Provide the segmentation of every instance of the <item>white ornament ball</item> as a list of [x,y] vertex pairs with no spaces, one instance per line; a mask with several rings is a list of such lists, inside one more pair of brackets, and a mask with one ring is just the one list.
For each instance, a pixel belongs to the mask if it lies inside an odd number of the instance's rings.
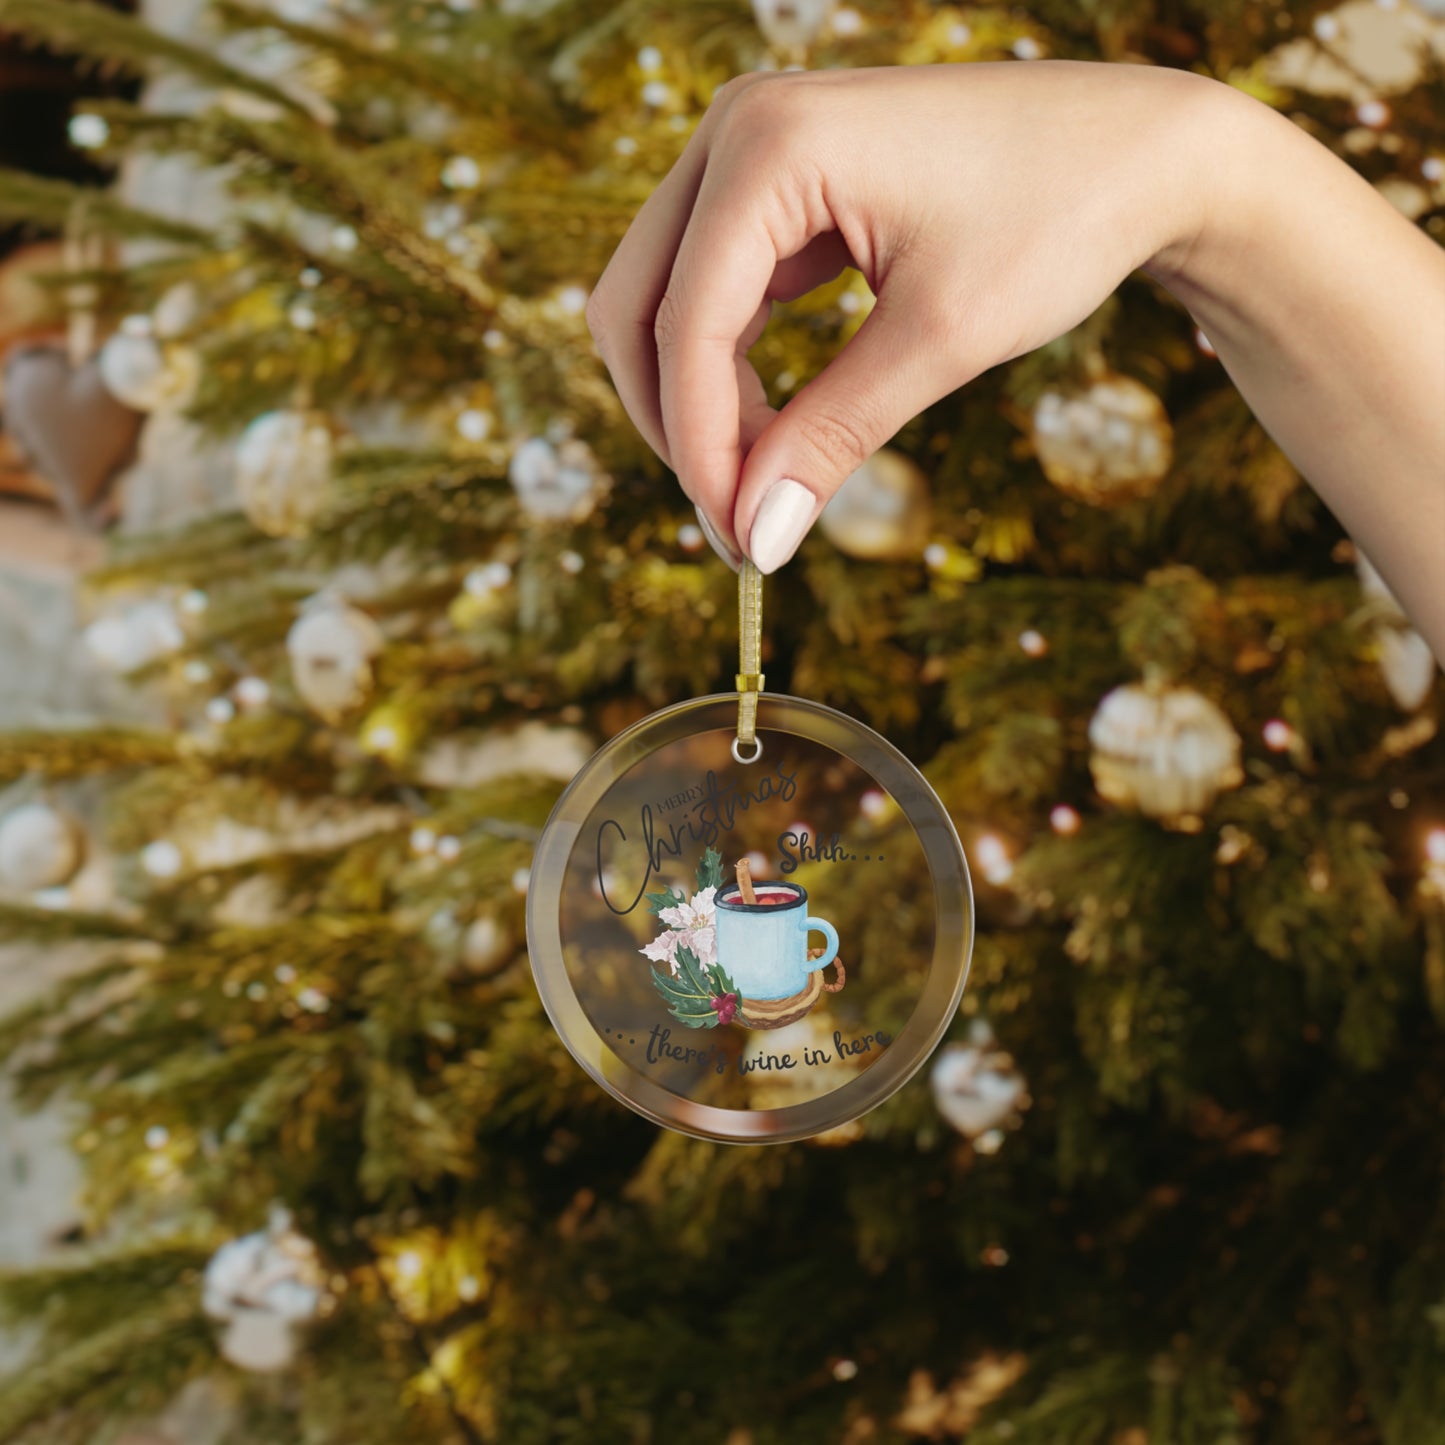
[[926,477],[911,459],[893,449],[882,448],[848,476],[820,514],[819,525],[825,535],[845,554],[863,560],[910,560],[921,556],[928,543],[931,524],[931,495]]
[[284,1318],[267,1310],[238,1308],[228,1321],[219,1341],[220,1354],[229,1362],[250,1373],[261,1374],[276,1373],[290,1368],[297,1358],[299,1346],[295,1330]]
[[1382,625],[1376,633],[1376,643],[1380,668],[1391,696],[1402,710],[1412,712],[1422,705],[1432,690],[1439,667],[1428,643],[1419,633],[1408,627],[1391,627]]
[[121,612],[97,619],[86,628],[83,635],[87,649],[99,660],[120,674],[132,672],[176,651],[184,644],[185,636],[171,603],[160,599],[151,599],[136,604]]
[[31,803],[16,808],[0,819],[0,881],[10,888],[25,892],[34,892],[68,883],[81,866],[84,855],[84,833],[74,819],[47,804]]
[[950,1044],[940,1051],[931,1069],[930,1082],[937,1110],[954,1129],[972,1140],[1010,1123],[1028,1103],[1027,1082],[1013,1066],[1009,1056],[988,1043],[978,1042],[969,1044]]
[[194,283],[187,281],[178,283],[167,290],[155,306],[151,318],[156,335],[164,340],[175,337],[188,330],[195,324],[200,310],[199,291]]
[[835,0],[753,0],[753,11],[758,28],[771,45],[788,50],[807,47],[817,39],[835,9]]
[[236,452],[236,488],[246,514],[258,529],[272,536],[302,536],[324,508],[329,497],[336,436],[326,414],[314,411],[286,410],[263,414],[245,429]]
[[314,600],[288,632],[287,645],[293,681],[304,702],[324,720],[335,722],[366,699],[372,687],[372,660],[383,650],[384,638],[374,619],[336,599]]
[[1098,792],[1105,800],[1167,822],[1201,814],[1221,791],[1242,783],[1239,735],[1218,705],[1191,688],[1127,684],[1114,689],[1103,698],[1089,725],[1090,765]]
[[596,461],[587,445],[579,439],[570,438],[555,445],[545,437],[534,437],[523,442],[515,451],[509,464],[509,479],[524,510],[533,517],[544,520],[580,520],[590,512],[595,502],[599,479]]
[[276,1209],[267,1228],[226,1244],[212,1257],[205,1271],[202,1301],[206,1314],[227,1325],[220,1342],[221,1354],[242,1368],[261,1374],[287,1368],[296,1358],[300,1328],[317,1318],[327,1300],[324,1277],[314,1245],[291,1226],[289,1213]]
[[467,928],[462,942],[462,960],[469,971],[480,976],[487,976],[495,972],[509,961],[514,951],[514,943],[509,931],[495,918],[486,913],[475,919]]
[[139,335],[121,331],[110,337],[100,350],[97,365],[103,382],[112,395],[123,404],[144,412],[184,407],[194,392],[200,373],[199,359],[191,347],[164,343],[151,334]]
[[1095,382],[1081,393],[1071,395],[1050,391],[1041,396],[1033,412],[1033,438],[1038,459],[1048,479],[1065,494],[1094,505],[1110,505],[1150,495],[1172,464],[1173,431],[1160,398],[1139,382],[1124,375],[1110,375]]
[[1382,617],[1373,632],[1381,672],[1393,699],[1401,709],[1412,712],[1422,705],[1433,687],[1438,665],[1429,645],[1419,633],[1409,626],[1407,617],[1393,593],[1365,554],[1356,547],[1356,566],[1362,592],[1368,598],[1381,604]]

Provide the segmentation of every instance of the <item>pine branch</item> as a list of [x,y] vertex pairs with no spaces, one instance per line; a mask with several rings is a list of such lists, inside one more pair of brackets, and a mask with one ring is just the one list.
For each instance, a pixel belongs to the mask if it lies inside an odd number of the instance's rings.
[[0,167],[0,220],[35,225],[60,232],[73,220],[77,210],[83,210],[89,226],[123,239],[154,239],[182,246],[207,247],[214,243],[210,233],[199,227],[126,205],[112,195],[93,188]]
[[[107,1294],[107,1314],[124,1300],[125,1311],[99,1328],[89,1313],[71,1324],[79,1336],[64,1342],[55,1340],[19,1373],[0,1383],[0,1437],[13,1438],[20,1430],[46,1417],[76,1410],[96,1412],[103,1418],[142,1416],[162,1406],[183,1382],[214,1358],[214,1350],[200,1304],[200,1294],[194,1275],[175,1273],[155,1279],[150,1288]],[[53,1275],[30,1275],[29,1286],[48,1278],[51,1288],[47,1303],[63,1292],[64,1279]],[[14,1284],[0,1280],[0,1298],[13,1291]],[[27,1318],[36,1312],[33,1304],[23,1312]]]
[[550,92],[515,50],[516,26],[489,15],[477,31],[479,44],[492,40],[485,67],[447,51],[431,52],[395,45],[385,49],[335,30],[310,26],[286,17],[275,10],[234,0],[215,0],[214,9],[219,21],[230,29],[245,31],[266,28],[282,33],[316,53],[330,55],[342,65],[352,87],[363,93],[377,83],[397,82],[448,105],[462,115],[483,117],[495,126],[494,149],[514,148],[526,142],[566,146],[566,121]]
[[138,19],[101,5],[78,0],[0,0],[0,25],[61,52],[85,56],[116,70],[143,73],[155,66],[184,71],[208,86],[245,90],[276,105],[298,118],[307,115],[304,107],[283,89],[220,60],[213,52],[186,44]]
[[0,734],[0,784],[31,775],[42,775],[51,780],[65,780],[172,763],[180,756],[181,741],[171,735],[135,728],[101,727],[70,731],[60,729]]

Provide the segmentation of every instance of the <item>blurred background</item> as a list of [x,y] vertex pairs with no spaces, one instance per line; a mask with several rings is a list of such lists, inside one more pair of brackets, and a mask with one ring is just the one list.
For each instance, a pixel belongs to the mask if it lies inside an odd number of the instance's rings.
[[[980,926],[964,1004],[929,1067],[862,1120],[795,1146],[726,1147],[658,1130],[596,1088],[555,1036],[533,988],[522,926],[533,840],[565,783],[599,744],[652,709],[733,685],[736,584],[618,402],[582,315],[591,285],[724,80],[747,69],[1085,59],[1191,68],[1254,94],[1341,156],[1427,234],[1445,241],[1445,6],[1438,0],[1096,0],[985,7],[897,0],[181,0],[0,0],[0,1084],[0,1439],[20,1445],[469,1445],[996,1441],[1022,1445],[1418,1445],[1445,1441],[1445,761],[1438,666],[1353,543],[1251,416],[1186,311],[1139,274],[1074,331],[939,401],[854,474],[767,596],[767,683],[863,718],[920,764],[954,816],[972,865]],[[751,354],[781,406],[864,321],[873,298],[854,271],[783,308]],[[921,900],[902,887],[885,902],[906,929]]]

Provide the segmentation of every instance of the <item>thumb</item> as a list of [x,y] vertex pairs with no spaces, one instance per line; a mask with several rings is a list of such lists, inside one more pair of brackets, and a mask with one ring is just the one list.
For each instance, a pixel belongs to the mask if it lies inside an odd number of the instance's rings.
[[761,573],[770,574],[789,560],[841,483],[915,415],[975,375],[960,362],[957,319],[943,314],[936,285],[927,299],[915,288],[898,285],[896,275],[859,330],[833,361],[782,408],[758,437],[743,463],[733,521],[735,535]]

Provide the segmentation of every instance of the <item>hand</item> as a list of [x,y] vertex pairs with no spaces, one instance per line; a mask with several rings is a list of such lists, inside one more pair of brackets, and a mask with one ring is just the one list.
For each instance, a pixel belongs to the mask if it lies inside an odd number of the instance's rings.
[[[1216,82],[1183,71],[1067,60],[747,74],[723,85],[673,169],[644,204],[591,295],[586,318],[625,407],[647,442],[676,473],[714,547],[736,567],[742,550],[767,574],[787,561],[841,482],[915,414],[987,369],[1047,343],[1088,317],[1132,269],[1191,240],[1201,223],[1199,172]],[[850,265],[860,271],[878,299],[856,336],[780,412],[770,407],[747,352],[769,320],[772,302],[805,294]]]
[[[1439,659],[1445,656],[1445,253],[1350,167],[1285,117],[1233,87],[1187,72],[1140,65],[1039,61],[743,75],[722,87],[677,164],[641,209],[590,298],[587,321],[630,416],[694,501],[712,544],[736,566],[742,549],[766,573],[785,563],[843,479],[918,412],[987,369],[1047,343],[1085,319],[1131,270],[1142,268],[1186,305],[1255,415],[1355,538]],[[844,350],[778,413],[745,355],[767,324],[772,302],[802,295],[851,264],[865,276],[878,301]]]

